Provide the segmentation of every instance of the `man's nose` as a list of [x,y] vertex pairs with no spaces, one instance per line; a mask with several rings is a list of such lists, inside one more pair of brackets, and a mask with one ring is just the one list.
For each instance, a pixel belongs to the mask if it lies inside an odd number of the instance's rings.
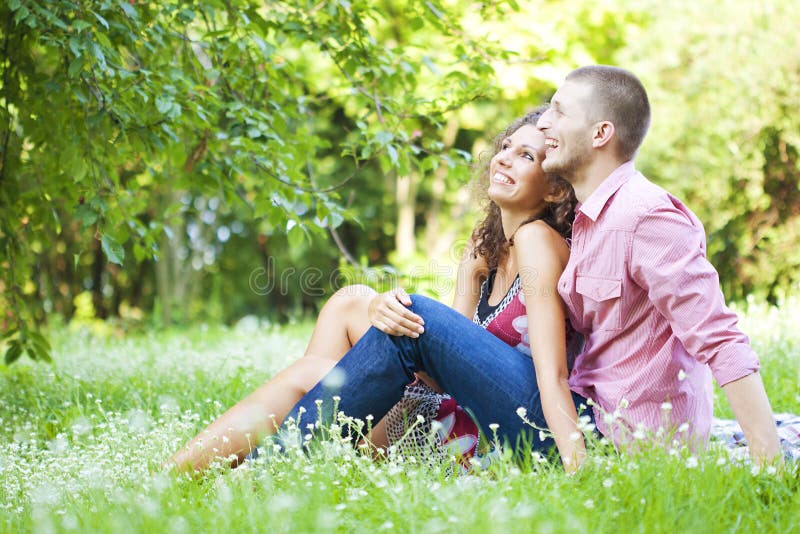
[[536,124],[536,127],[541,130],[543,130],[551,126],[549,116],[551,110],[547,110],[540,116]]

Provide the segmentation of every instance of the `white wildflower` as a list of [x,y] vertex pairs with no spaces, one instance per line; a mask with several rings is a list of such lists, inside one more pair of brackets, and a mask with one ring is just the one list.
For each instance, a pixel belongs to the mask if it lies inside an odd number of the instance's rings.
[[516,413],[520,418],[525,419],[527,415],[527,411],[526,408],[522,407],[518,407],[516,411]]
[[766,472],[769,475],[774,475],[777,473],[777,469],[776,467],[771,465],[767,467]]

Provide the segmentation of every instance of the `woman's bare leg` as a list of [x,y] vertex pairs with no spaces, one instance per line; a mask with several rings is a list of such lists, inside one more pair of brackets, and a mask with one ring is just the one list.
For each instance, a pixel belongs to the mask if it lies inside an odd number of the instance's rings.
[[313,332],[305,353],[306,356],[310,355],[323,356],[338,361],[366,332],[371,327],[368,312],[369,303],[377,294],[372,288],[362,285],[351,285],[339,289],[326,303],[320,312]]
[[216,458],[231,459],[231,465],[236,466],[258,444],[268,435],[274,433],[292,407],[332,369],[338,361],[364,334],[369,329],[368,304],[376,293],[368,286],[347,286],[336,292],[324,305],[304,356],[276,375],[219,417],[170,458],[180,471],[192,470],[203,471]]

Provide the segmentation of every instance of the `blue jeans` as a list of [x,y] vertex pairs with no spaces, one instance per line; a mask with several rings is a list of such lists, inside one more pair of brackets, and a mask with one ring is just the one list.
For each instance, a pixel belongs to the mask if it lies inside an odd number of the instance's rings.
[[[319,420],[328,423],[333,419],[333,396],[339,395],[338,409],[348,416],[364,420],[369,413],[378,421],[401,399],[405,385],[414,380],[414,371],[424,371],[474,416],[482,432],[493,439],[489,424],[498,424],[497,435],[502,444],[544,451],[555,445],[550,437],[541,441],[539,431],[524,422],[517,413],[519,406],[526,409],[528,419],[539,428],[546,429],[532,357],[523,354],[447,306],[421,295],[412,295],[411,310],[425,319],[425,332],[417,338],[391,336],[372,327],[340,361],[327,377],[306,394],[293,408],[285,420],[296,419],[304,408],[299,427],[304,431],[307,423]],[[573,400],[577,409],[586,400],[573,392]],[[321,413],[317,406],[319,398],[323,401]]]

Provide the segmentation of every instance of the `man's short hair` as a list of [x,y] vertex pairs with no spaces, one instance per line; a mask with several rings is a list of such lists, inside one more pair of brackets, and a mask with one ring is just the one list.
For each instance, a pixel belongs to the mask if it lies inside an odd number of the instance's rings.
[[614,124],[621,158],[632,159],[644,138],[650,125],[650,104],[644,86],[634,74],[622,68],[603,65],[584,66],[573,71],[566,77],[567,81],[585,82],[591,85],[592,91],[589,113],[590,120],[595,121],[608,120]]

